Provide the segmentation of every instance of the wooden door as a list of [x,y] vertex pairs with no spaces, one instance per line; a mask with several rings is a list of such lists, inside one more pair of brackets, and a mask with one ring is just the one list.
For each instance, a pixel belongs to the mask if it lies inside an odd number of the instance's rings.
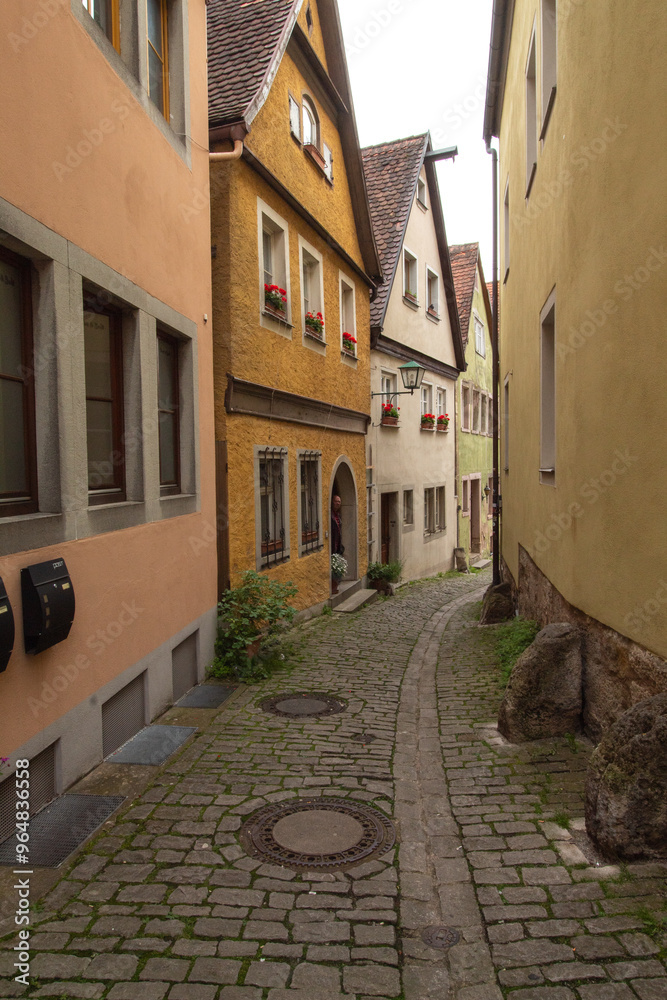
[[390,546],[391,536],[390,513],[391,507],[389,494],[381,494],[381,523],[380,544],[380,560],[383,564],[387,564],[390,559]]
[[470,543],[471,553],[479,554],[481,550],[481,479],[470,479],[470,528],[471,536]]

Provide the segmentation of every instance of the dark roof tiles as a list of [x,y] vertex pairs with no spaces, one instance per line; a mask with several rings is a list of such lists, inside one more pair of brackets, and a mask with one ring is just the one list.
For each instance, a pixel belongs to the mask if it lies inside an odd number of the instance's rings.
[[464,346],[467,345],[477,266],[479,258],[479,243],[470,243],[459,245],[452,245],[449,249],[462,335]]

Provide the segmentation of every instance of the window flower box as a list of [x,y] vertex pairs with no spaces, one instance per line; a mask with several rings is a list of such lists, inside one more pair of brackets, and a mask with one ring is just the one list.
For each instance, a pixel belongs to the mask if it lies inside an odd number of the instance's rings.
[[436,418],[434,414],[426,413],[421,416],[420,426],[422,430],[428,430],[430,431],[434,429]]
[[410,290],[406,290],[404,293],[404,298],[414,305],[418,305],[418,298],[416,293]]
[[305,332],[311,336],[319,340],[324,340],[324,324],[323,317],[321,312],[314,313],[308,312],[305,316]]
[[395,407],[392,403],[385,403],[382,406],[381,425],[386,426],[398,426],[399,412],[400,408]]
[[268,313],[273,314],[282,319],[285,320],[287,316],[287,293],[285,289],[282,289],[276,284],[269,285],[264,283],[264,299],[265,309]]
[[448,432],[449,428],[450,419],[448,415],[449,414],[446,414],[438,416],[436,424],[437,430],[443,432]]
[[342,338],[342,346],[344,352],[352,356],[356,356],[356,351],[357,339],[351,334],[343,331]]

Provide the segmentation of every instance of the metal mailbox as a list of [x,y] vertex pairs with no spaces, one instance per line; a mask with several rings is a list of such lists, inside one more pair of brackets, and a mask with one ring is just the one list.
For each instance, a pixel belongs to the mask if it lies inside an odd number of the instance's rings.
[[13,649],[15,634],[15,628],[13,612],[2,578],[0,578],[0,672],[3,672],[7,666]]
[[25,653],[37,654],[66,639],[70,631],[75,611],[75,600],[73,586],[63,559],[57,559],[30,566],[21,570],[21,576]]

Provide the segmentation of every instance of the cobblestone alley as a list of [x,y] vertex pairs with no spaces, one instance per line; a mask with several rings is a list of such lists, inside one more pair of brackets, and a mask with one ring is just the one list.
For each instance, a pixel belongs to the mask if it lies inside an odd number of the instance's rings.
[[[583,832],[583,788],[589,743],[572,739],[510,746],[498,734],[495,724],[500,697],[494,627],[478,628],[479,603],[490,578],[486,574],[416,583],[354,615],[324,616],[296,628],[294,665],[264,683],[239,690],[220,710],[170,710],[167,720],[201,727],[194,739],[162,768],[131,768],[139,789],[73,860],[67,861],[33,917],[30,987],[14,982],[14,937],[6,920],[0,955],[0,999],[19,996],[145,1000],[429,1000],[667,1000],[664,876],[667,864],[609,865],[593,854]],[[375,808],[396,824],[396,845],[356,866],[334,871],[298,871],[255,857],[239,834],[248,817],[271,805],[316,796]],[[283,692],[322,692],[346,702],[344,711],[318,718],[285,718],[262,710],[260,701]],[[123,770],[123,764],[104,765],[76,787],[91,792]],[[429,945],[423,937],[428,928],[438,928]]]

